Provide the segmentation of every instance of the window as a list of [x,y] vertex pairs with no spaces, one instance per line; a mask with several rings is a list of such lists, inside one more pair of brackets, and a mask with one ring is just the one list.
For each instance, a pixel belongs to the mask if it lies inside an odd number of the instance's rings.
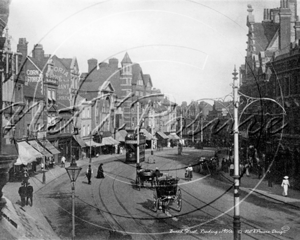
[[88,107],[87,110],[87,117],[90,118],[90,107]]
[[84,124],[82,129],[83,131],[82,132],[82,136],[85,136],[85,126]]
[[52,93],[51,95],[51,90],[49,89],[48,88],[47,93],[48,102],[51,102],[52,100],[52,95],[51,97]]
[[51,96],[53,101],[56,101],[56,94],[55,90],[52,90],[52,96]]
[[87,135],[91,134],[90,133],[90,125],[87,125]]
[[143,86],[143,80],[139,79],[137,83],[137,85]]

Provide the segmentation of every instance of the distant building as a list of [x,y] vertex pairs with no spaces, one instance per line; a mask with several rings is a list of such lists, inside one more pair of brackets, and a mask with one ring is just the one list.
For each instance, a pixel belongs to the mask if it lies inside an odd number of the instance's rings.
[[[24,124],[24,133],[25,137],[41,137],[46,136],[49,141],[60,150],[61,154],[65,156],[67,159],[71,159],[71,155],[75,154],[78,160],[80,153],[80,146],[73,136],[74,128],[73,123],[67,124],[73,116],[73,113],[65,114],[61,115],[61,121],[57,124],[55,129],[48,129],[58,115],[58,110],[72,106],[78,86],[79,80],[79,68],[76,58],[58,58],[56,55],[52,56],[45,54],[42,44],[36,44],[32,52],[32,56],[28,56],[26,38],[20,39],[17,47],[19,52],[26,56],[23,59],[22,75],[24,79],[24,93],[25,91],[24,100],[28,109],[38,102],[38,105],[27,113]],[[56,129],[61,129],[59,133],[51,134]],[[37,110],[41,113],[36,115]]]

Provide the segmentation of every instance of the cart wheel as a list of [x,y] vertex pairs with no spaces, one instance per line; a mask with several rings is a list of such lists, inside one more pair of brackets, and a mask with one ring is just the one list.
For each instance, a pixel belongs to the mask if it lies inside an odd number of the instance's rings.
[[182,190],[178,189],[176,194],[177,196],[176,197],[177,207],[176,211],[180,212],[182,208],[182,198],[181,191]]

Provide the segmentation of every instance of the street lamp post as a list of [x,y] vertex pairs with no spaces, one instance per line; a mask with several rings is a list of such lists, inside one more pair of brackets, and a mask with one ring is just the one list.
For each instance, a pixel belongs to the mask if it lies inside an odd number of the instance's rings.
[[140,161],[139,146],[140,142],[139,139],[140,141],[139,134],[139,107],[140,105],[138,101],[137,103],[137,163],[138,165]]
[[72,158],[70,166],[66,168],[66,170],[71,181],[72,185],[72,239],[75,239],[75,183],[80,172],[82,168],[77,166],[77,163],[76,163],[74,158]]
[[151,132],[152,136],[151,143],[151,155],[153,155],[153,148],[154,140],[153,135],[154,121],[154,113],[153,102],[152,104],[152,109],[151,110],[152,116],[151,121],[152,119],[151,128]]
[[92,161],[91,157],[92,151],[92,132],[90,132],[90,145],[89,158],[89,163],[93,162]]
[[233,224],[234,236],[234,240],[239,240],[241,239],[241,235],[240,228],[241,230],[240,214],[239,203],[240,205],[239,192],[239,182],[240,184],[239,176],[240,172],[239,165],[239,141],[238,136],[239,132],[238,125],[239,125],[238,120],[238,107],[239,103],[238,94],[238,85],[237,81],[238,79],[237,77],[238,73],[237,73],[235,68],[234,67],[233,78],[233,94],[234,100],[233,98],[234,108],[234,217]]

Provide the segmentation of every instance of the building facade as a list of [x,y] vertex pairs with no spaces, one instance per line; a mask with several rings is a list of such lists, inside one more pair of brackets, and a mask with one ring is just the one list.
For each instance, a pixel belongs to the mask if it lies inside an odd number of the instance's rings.
[[248,32],[247,53],[245,59],[245,63],[240,69],[240,74],[241,84],[240,91],[245,103],[251,99],[252,103],[243,105],[240,107],[247,107],[241,119],[251,119],[252,127],[248,127],[247,142],[256,148],[258,153],[258,159],[263,159],[262,156],[266,156],[265,161],[263,163],[266,170],[270,165],[275,175],[275,179],[281,180],[284,175],[288,175],[293,185],[300,180],[298,175],[300,170],[299,155],[300,126],[299,117],[299,104],[300,96],[299,79],[300,81],[299,56],[300,22],[298,21],[296,0],[284,0],[280,2],[280,7],[275,9],[264,9],[264,20],[260,23],[255,23],[252,6],[248,7],[247,25],[249,30]]

